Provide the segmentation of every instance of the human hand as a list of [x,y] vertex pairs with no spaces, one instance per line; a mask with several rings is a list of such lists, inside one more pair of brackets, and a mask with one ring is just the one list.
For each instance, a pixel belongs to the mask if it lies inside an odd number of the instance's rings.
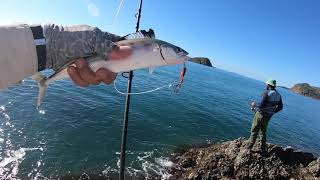
[[[103,68],[98,69],[95,73],[90,68],[87,62],[83,59],[79,59],[75,61],[75,66],[69,66],[67,70],[68,73],[70,77],[78,86],[85,87],[89,86],[91,84],[97,85],[103,82],[106,84],[111,84],[115,79],[117,75],[117,74],[113,72]],[[117,60],[125,59],[126,58],[132,54],[132,50],[130,47],[126,46],[122,46],[118,48],[117,48],[111,52],[110,57],[110,59]]]

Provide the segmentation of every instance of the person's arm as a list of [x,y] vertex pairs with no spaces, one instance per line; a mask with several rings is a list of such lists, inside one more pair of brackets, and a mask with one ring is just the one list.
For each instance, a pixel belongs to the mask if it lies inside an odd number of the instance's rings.
[[110,55],[112,50],[113,50],[117,47],[114,42],[121,38],[120,37],[109,33],[103,32],[97,28],[85,25],[73,26],[68,26],[64,27],[50,24],[43,27],[43,31],[46,42],[46,68],[58,69],[71,60],[84,57],[90,56],[96,54],[104,57],[107,59]]
[[281,96],[280,95],[280,100],[275,111],[275,113],[276,113],[282,110],[283,108],[283,104]]
[[121,40],[121,37],[107,32],[103,32],[97,28],[84,25],[64,27],[53,25],[48,25],[44,27],[44,33],[47,40],[46,46],[47,50],[46,68],[52,68],[55,70],[59,68],[71,60],[78,59],[75,64],[76,66],[72,66],[68,67],[68,72],[72,80],[79,86],[85,87],[91,84],[97,85],[101,82],[108,84],[112,83],[117,74],[105,69],[99,69],[97,72],[93,72],[89,67],[87,62],[81,58],[93,55],[98,55],[108,59],[109,56],[112,59],[123,59],[132,54],[132,49],[124,46],[120,47],[117,47],[114,42]]
[[261,108],[262,108],[266,105],[265,104],[267,101],[268,92],[266,91],[265,91],[262,96],[262,98],[260,102],[261,103],[256,104],[256,107]]
[[5,88],[8,86],[16,83],[28,76],[32,75],[37,72],[38,67],[37,55],[34,41],[31,29],[26,25],[21,25],[17,26],[0,26],[0,89]]
[[[117,48],[113,42],[119,40],[120,37],[109,33],[103,32],[97,28],[86,26],[75,26],[65,27],[53,25],[47,25],[43,27],[30,27],[27,25],[19,25],[15,26],[0,26],[0,90],[14,84],[25,78],[30,76],[43,69],[50,68],[56,70],[71,60],[77,59],[95,54],[108,58],[110,56],[121,57],[130,55],[130,49],[124,49],[124,54],[122,49]],[[100,73],[95,74],[89,69],[87,64],[80,59],[76,64],[83,64],[82,68],[78,66],[68,71],[72,79],[79,85],[81,85],[81,80],[83,86],[93,83],[92,79],[95,78],[95,84],[99,81],[107,82],[111,81],[115,78],[115,74],[106,70],[100,71]],[[88,74],[92,74],[91,78],[86,78]],[[85,73],[83,74],[83,69]]]

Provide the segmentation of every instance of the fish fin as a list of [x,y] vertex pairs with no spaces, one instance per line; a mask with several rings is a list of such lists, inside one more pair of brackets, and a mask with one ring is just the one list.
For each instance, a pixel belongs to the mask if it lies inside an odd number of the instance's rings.
[[120,40],[126,40],[135,39],[148,38],[155,39],[155,35],[153,29],[149,29],[149,31],[143,30],[141,30],[135,33],[132,33],[122,37],[121,38]]
[[47,81],[47,77],[41,74],[42,73],[38,73],[34,75],[33,74],[32,78],[37,81],[39,88],[39,90],[37,102],[37,109],[39,108],[42,102],[45,95],[46,91],[48,87]]
[[149,67],[149,74],[153,74],[154,70],[155,72],[156,67],[152,66],[153,67]]

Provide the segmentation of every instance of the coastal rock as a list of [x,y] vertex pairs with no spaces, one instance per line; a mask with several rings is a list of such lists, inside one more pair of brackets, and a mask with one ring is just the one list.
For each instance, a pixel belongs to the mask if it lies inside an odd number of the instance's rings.
[[209,59],[204,57],[195,57],[193,58],[189,61],[196,63],[204,65],[211,67],[213,67]]
[[291,90],[302,95],[312,97],[318,99],[320,99],[320,88],[311,86],[309,84],[305,83],[300,83],[302,84],[297,84],[292,87]]
[[[170,179],[186,179],[195,180],[200,179],[204,180],[209,179],[289,179],[318,179],[320,175],[320,159],[316,160],[311,153],[296,151],[289,147],[285,148],[272,144],[268,144],[268,152],[265,154],[258,150],[254,151],[251,151],[246,148],[248,142],[245,138],[240,138],[235,140],[219,144],[215,144],[208,147],[197,147],[182,151],[173,155],[172,160],[175,164],[169,171],[172,175]],[[258,143],[255,148],[259,147]]]
[[314,161],[309,164],[307,168],[309,171],[314,177],[318,177],[320,180],[320,158],[318,158],[317,161]]

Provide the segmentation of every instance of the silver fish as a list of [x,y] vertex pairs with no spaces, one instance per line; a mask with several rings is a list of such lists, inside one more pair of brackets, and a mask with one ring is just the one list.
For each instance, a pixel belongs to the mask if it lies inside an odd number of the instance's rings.
[[[147,68],[154,69],[155,67],[169,65],[181,64],[190,59],[186,51],[179,47],[164,41],[156,39],[148,38],[140,38],[134,39],[123,40],[116,43],[116,45],[121,46],[130,46],[134,52],[130,56],[126,58],[121,60],[117,59],[118,60],[110,59],[106,60],[99,56],[87,58],[89,63],[89,67],[95,72],[101,68],[105,68],[113,72],[117,73],[126,72],[143,68]],[[75,66],[73,60],[63,66],[52,75],[50,77],[46,77],[40,73],[35,74],[33,77],[38,83],[39,87],[39,91],[37,103],[37,109],[41,104],[42,102],[49,84],[57,80],[62,79],[66,79],[70,78],[67,72],[67,67],[71,66]]]

